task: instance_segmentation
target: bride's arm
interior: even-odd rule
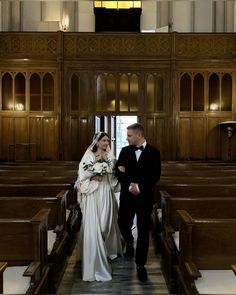
[[[98,185],[98,181],[91,181],[96,179],[93,178],[97,176],[94,176],[92,172],[89,171],[84,169],[85,164],[89,164],[95,160],[94,157],[93,153],[92,152],[90,153],[86,153],[81,160],[80,165],[79,163],[78,177],[80,185],[80,192],[83,194],[89,194],[93,192],[97,189]]]

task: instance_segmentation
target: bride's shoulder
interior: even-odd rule
[[[94,153],[90,150],[86,152],[82,158],[81,162],[82,161],[94,161],[95,157]]]

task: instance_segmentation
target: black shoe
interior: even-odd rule
[[[132,244],[128,244],[127,243],[126,248],[125,256],[131,259],[134,257],[134,248]]]
[[[147,272],[144,266],[138,266],[137,269],[137,273],[138,279],[142,282],[146,282],[147,280]]]

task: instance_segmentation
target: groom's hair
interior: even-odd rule
[[[135,123],[130,125],[126,128],[129,130],[129,129],[139,132],[143,137],[144,135],[144,128],[142,124],[138,123]]]

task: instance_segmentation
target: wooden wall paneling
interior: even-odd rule
[[[146,118],[146,138],[148,142],[152,145],[155,145],[155,118],[150,116]]]
[[[192,135],[191,128],[191,119],[189,118],[179,118],[178,134],[177,151],[177,159],[184,160],[188,160],[191,158],[190,147],[191,147],[190,143]]]
[[[2,115],[1,124],[1,143],[2,151],[1,158],[3,161],[7,161],[9,156],[10,161],[14,159],[14,148],[10,148],[10,151],[9,148],[9,144],[13,144],[15,143],[14,138],[14,118],[10,117],[3,117]]]
[[[34,143],[35,145],[31,151],[32,151],[32,158],[38,160],[42,159],[42,118],[36,117],[30,117],[29,120],[29,141],[30,143]]]
[[[206,159],[213,160],[211,159],[217,160],[221,159],[221,155],[220,132],[220,128],[218,124],[219,124],[219,118],[212,117],[208,117],[207,121],[207,125],[206,144]]]
[[[169,158],[169,147],[168,142],[169,142],[166,137],[169,137],[168,133],[171,129],[164,127],[166,126],[165,122],[165,118],[160,118],[152,116],[149,115],[145,120],[146,130],[146,137],[148,142],[159,149],[160,151],[162,160],[165,160]]]
[[[68,145],[66,145],[65,150],[66,159],[69,160],[80,160],[82,157],[85,151],[92,141],[93,134],[94,130],[91,126],[89,118],[85,115],[81,117],[77,115],[74,115],[69,117],[69,131],[67,131],[67,134],[64,139],[68,141]]]
[[[15,150],[15,160],[28,160],[29,158],[29,146],[27,145],[28,141],[28,126],[27,121],[28,123],[28,118],[26,117],[15,117],[14,119],[15,139],[15,144],[17,144]]]
[[[42,150],[43,158],[46,160],[57,160],[59,155],[58,133],[58,125],[57,118],[53,117],[46,117],[42,118],[42,131],[43,129],[42,136],[43,134],[42,141]]]
[[[156,118],[155,131],[154,137],[155,139],[154,147],[155,146],[160,150],[161,156],[161,157],[163,160],[168,158],[168,147],[166,144],[166,137],[165,137],[168,132],[169,131],[165,129],[165,119],[163,118]]]
[[[85,116],[79,118],[79,139],[78,146],[79,144],[78,153],[79,159],[81,159],[88,146],[91,144],[93,135],[94,135],[94,129],[90,121],[89,117]]]
[[[77,116],[71,116],[70,119],[70,133],[69,131],[70,136],[67,137],[67,139],[70,143],[68,147],[69,149],[69,153],[67,150],[67,153],[68,159],[72,160],[79,160],[80,149],[79,138],[79,117]]]
[[[205,124],[206,120],[205,118],[192,118],[191,121],[191,127],[189,139],[191,143],[191,158],[194,160],[204,160],[205,158],[205,153],[206,133],[206,126],[205,128],[206,122]]]

